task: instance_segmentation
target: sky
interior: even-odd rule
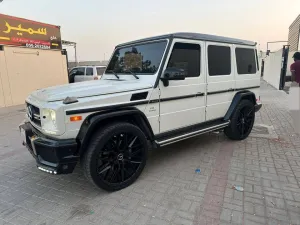
[[[154,0],[147,1],[139,0],[113,0],[107,1],[93,0],[4,0],[0,5],[0,13],[61,26],[62,39],[77,42],[78,61],[91,60],[100,60],[109,59],[116,45],[120,43],[151,36],[175,32],[193,32],[218,35],[254,41],[258,42],[261,50],[265,51],[267,41],[287,41],[289,26],[300,13],[300,0],[253,0],[249,1],[241,0]],[[68,51],[69,59],[74,61],[74,49],[69,47]],[[284,43],[270,45],[271,50],[279,49]]]

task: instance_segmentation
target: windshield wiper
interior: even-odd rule
[[[119,79],[120,79],[116,72],[113,70],[107,70],[107,72],[111,72],[114,76],[115,75],[116,78]]]
[[[132,74],[136,79],[139,79],[139,77],[133,72],[129,69],[123,72],[128,72]]]

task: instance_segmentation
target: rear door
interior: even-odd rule
[[[206,45],[207,63],[206,61],[207,69],[207,96],[206,117],[206,121],[222,118],[224,117],[232,101],[234,95],[235,83],[235,74],[233,58],[233,48],[232,44],[225,44],[221,43],[207,42]]]
[[[260,79],[259,67],[257,57],[256,51],[255,47],[251,46],[234,45],[234,49],[235,53],[236,75],[235,79],[236,81],[236,91],[247,90],[254,92],[257,98],[259,97]]]
[[[75,74],[74,79],[75,82],[80,82],[84,81],[85,75],[85,67],[78,67]]]

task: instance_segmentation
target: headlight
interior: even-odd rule
[[[50,109],[42,109],[41,113],[42,123],[42,128],[45,132],[49,133],[54,134],[57,132],[56,113],[54,110]]]

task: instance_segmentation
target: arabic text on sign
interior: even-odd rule
[[[22,25],[20,24],[16,27],[10,26],[8,22],[7,21],[5,25],[7,28],[7,30],[2,32],[6,33],[10,33],[12,31],[10,30],[20,31],[17,34],[20,36],[22,36],[22,33],[21,32],[26,32],[32,35],[33,34],[47,35],[47,29],[45,28],[40,28],[37,30],[31,29],[33,28],[27,28],[29,29],[22,28]]]

